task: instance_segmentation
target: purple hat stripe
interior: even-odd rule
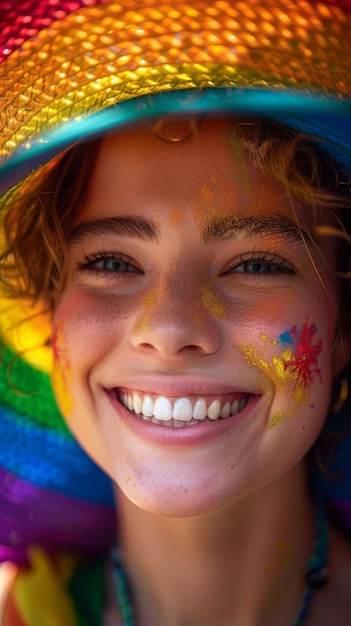
[[[57,493],[42,489],[12,474],[4,469],[0,469],[0,482],[2,489],[0,495],[0,560],[13,560],[19,563],[26,563],[26,550],[29,545],[37,544],[49,551],[63,551],[70,550],[94,553],[107,550],[113,541],[116,527],[115,508],[92,504]]]

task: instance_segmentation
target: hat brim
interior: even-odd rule
[[[92,114],[73,119],[58,127],[27,141],[16,149],[1,169],[0,193],[2,194],[35,170],[78,141],[94,139],[106,133],[124,129],[156,116],[171,115],[227,114],[263,117],[280,122],[293,128],[321,139],[326,150],[346,169],[351,170],[351,98],[343,99],[320,93],[295,90],[285,91],[277,89],[249,88],[243,89],[233,88],[209,88],[205,90],[178,90],[143,96],[125,101]]]
[[[349,168],[351,145],[351,37],[351,12],[345,2],[278,0],[244,2],[228,0],[213,2],[201,0],[157,0],[137,1],[91,0],[87,6],[85,2],[76,2],[63,10],[46,15],[44,1],[28,26],[21,20],[20,37],[13,37],[0,51],[0,160],[1,194],[71,144],[144,120],[148,116],[169,113],[230,112],[234,114],[263,115],[316,135],[330,142],[331,152]],[[18,21],[15,17],[22,7],[20,1],[8,14],[10,33]]]

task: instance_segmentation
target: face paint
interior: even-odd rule
[[[303,402],[308,402],[307,388],[313,383],[316,376],[322,383],[321,372],[318,362],[318,357],[322,351],[323,339],[316,339],[316,324],[309,324],[308,319],[300,330],[296,325],[280,334],[277,341],[270,341],[266,335],[262,335],[263,342],[270,346],[277,346],[284,343],[289,346],[279,357],[273,356],[271,363],[262,358],[254,348],[244,347],[244,353],[248,362],[258,367],[271,375],[276,385],[283,389],[287,385],[293,382],[293,394],[295,405],[293,409],[286,414],[288,418],[293,415],[295,408]],[[269,428],[276,426],[284,416],[280,411],[269,420]]]
[[[308,324],[308,319],[300,331],[295,325],[289,330],[281,334],[278,339],[279,343],[287,343],[294,347],[285,351],[281,356],[277,368],[283,372],[287,372],[296,377],[297,383],[302,382],[306,388],[313,382],[315,377],[319,378],[320,382],[323,382],[321,376],[321,371],[318,365],[318,357],[321,352],[323,343],[322,339],[316,340],[316,328],[315,324]]]
[[[202,183],[198,197],[194,204],[193,212],[193,218],[201,224],[203,225],[215,217],[220,215],[220,213],[216,207],[215,198],[215,193],[206,182]]]
[[[282,352],[281,356],[272,358],[272,365],[257,356],[255,350],[251,348],[245,348],[245,354],[250,360],[254,359],[255,364],[265,369],[270,369],[274,372],[276,380],[287,383],[293,380],[298,384],[307,387],[314,381],[316,375],[322,383],[321,371],[318,365],[318,357],[321,353],[323,344],[322,339],[315,340],[316,331],[317,331],[315,324],[309,324],[307,319],[300,331],[295,324],[288,330],[280,334],[277,341],[270,341],[265,334],[261,336],[266,344],[272,345],[286,344],[292,346]]]
[[[268,423],[269,428],[273,428],[277,425],[279,424],[283,417],[283,414],[284,413],[280,412],[278,413],[270,419],[269,424]]]
[[[202,287],[202,294],[201,301],[206,310],[212,315],[216,318],[221,319],[225,319],[226,315],[226,307],[221,303],[213,292],[209,287]]]
[[[65,345],[64,338],[63,325],[61,322],[57,322],[53,331],[52,338],[52,345],[54,360],[51,376],[51,380],[55,395],[62,412],[65,417],[69,417],[72,406],[72,399],[67,387],[67,382],[71,377],[71,367],[68,349]]]
[[[170,223],[174,226],[178,226],[182,224],[184,217],[184,215],[182,209],[178,209],[176,208],[171,211],[170,212],[169,217]]]
[[[146,310],[145,314],[134,327],[133,332],[136,333],[142,330],[147,330],[149,320],[150,320],[151,311],[155,306],[157,302],[157,293],[154,291],[145,296],[143,299],[143,305]]]

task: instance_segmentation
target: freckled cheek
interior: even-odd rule
[[[291,304],[291,300],[286,297],[284,302],[280,297],[263,297],[257,294],[253,297],[244,292],[237,291],[234,298],[229,298],[222,300],[225,304],[226,316],[226,321],[231,333],[239,338],[241,342],[261,341],[262,335],[267,334],[273,337],[278,335],[286,325],[294,319],[293,310]]]
[[[117,301],[116,297],[100,294],[92,296],[85,292],[74,292],[61,299],[55,311],[53,325],[54,356],[63,370],[67,371],[68,367],[82,369],[94,363],[108,351],[114,343],[118,344],[125,335],[126,322],[130,316],[130,304],[123,305],[123,301]]]

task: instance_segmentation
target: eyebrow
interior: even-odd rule
[[[260,235],[271,236],[283,235],[284,236],[291,235],[299,241],[306,241],[308,245],[312,242],[311,237],[305,230],[289,217],[281,215],[255,215],[240,216],[236,215],[215,218],[201,231],[201,239],[206,242],[230,238],[242,234],[246,236],[256,236]],[[152,220],[141,217],[115,216],[117,217],[104,218],[79,224],[73,229],[68,238],[69,243],[74,243],[90,235],[99,236],[106,234],[116,234],[124,236],[129,236],[152,242],[157,242],[159,233],[158,227]]]
[[[258,214],[243,216],[229,216],[215,219],[208,224],[203,231],[202,237],[205,242],[222,239],[241,234],[257,236],[258,235],[272,236],[281,235],[285,236],[291,235],[299,241],[304,240],[310,243],[311,239],[310,235],[292,219],[286,216],[280,215],[259,215]]]
[[[104,218],[79,224],[73,229],[68,238],[69,243],[74,243],[90,235],[99,236],[106,234],[115,234],[134,237],[148,241],[157,241],[159,232],[157,227],[153,221],[140,217],[125,217],[116,217]]]

